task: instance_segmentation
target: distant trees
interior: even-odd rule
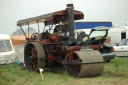
[[[23,35],[24,35],[23,31],[19,28],[14,32],[13,31],[12,36]],[[37,31],[31,27],[29,29],[29,33],[35,33]],[[28,29],[23,29],[26,35],[27,33],[28,35]]]

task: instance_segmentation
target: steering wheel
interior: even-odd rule
[[[39,34],[37,33],[33,33],[31,36],[32,41],[33,40],[37,40]]]

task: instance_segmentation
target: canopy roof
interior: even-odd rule
[[[55,12],[47,14],[46,14],[39,16],[31,18],[20,20],[17,22],[17,26],[21,26],[28,25],[41,22],[45,22],[45,24],[50,21],[54,21],[54,23],[58,23],[62,20],[59,19],[66,19],[67,17],[67,10],[62,10],[60,11]],[[74,20],[77,20],[85,18],[84,17],[83,13],[79,11],[74,10]]]

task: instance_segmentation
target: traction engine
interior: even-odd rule
[[[77,37],[77,39],[75,38],[74,27],[74,20],[77,20],[85,18],[84,17],[83,13],[74,9],[73,4],[67,4],[67,6],[66,10],[59,11],[52,13],[47,14],[35,17],[22,20],[21,20],[17,22],[17,26],[20,26],[23,32],[22,26],[27,25],[29,26],[30,24],[39,23],[37,24],[44,22],[45,27],[44,28],[42,33],[35,33],[29,38],[26,37],[27,42],[24,48],[24,60],[26,68],[29,72],[38,71],[39,71],[39,68],[50,68],[54,69],[59,68],[65,68],[68,74],[71,76],[79,78],[86,77],[95,76],[99,76],[103,71],[104,65],[104,61],[102,56],[100,52],[99,51],[99,47],[95,45],[91,45],[90,41],[89,40],[89,36],[84,33],[79,34]],[[52,30],[53,26],[54,24],[55,26],[56,27]],[[46,26],[50,27],[48,28],[50,29],[46,29]],[[24,32],[25,36],[27,35]],[[52,34],[51,31],[53,32]]]

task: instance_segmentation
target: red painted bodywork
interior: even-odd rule
[[[55,56],[53,55],[48,55],[49,60],[56,60]]]
[[[73,60],[73,55],[74,57],[73,53],[74,55],[74,51],[79,51],[80,50],[82,46],[70,46],[68,50],[68,60]],[[91,48],[89,49],[93,49],[99,51],[99,47],[94,45],[93,45],[88,46]],[[86,47],[85,45],[84,47]]]
[[[61,32],[63,31],[58,31],[58,33],[50,34],[50,40],[53,41],[61,41],[62,37],[61,39]]]
[[[99,51],[99,47],[95,45],[90,45],[90,49],[91,49]]]

